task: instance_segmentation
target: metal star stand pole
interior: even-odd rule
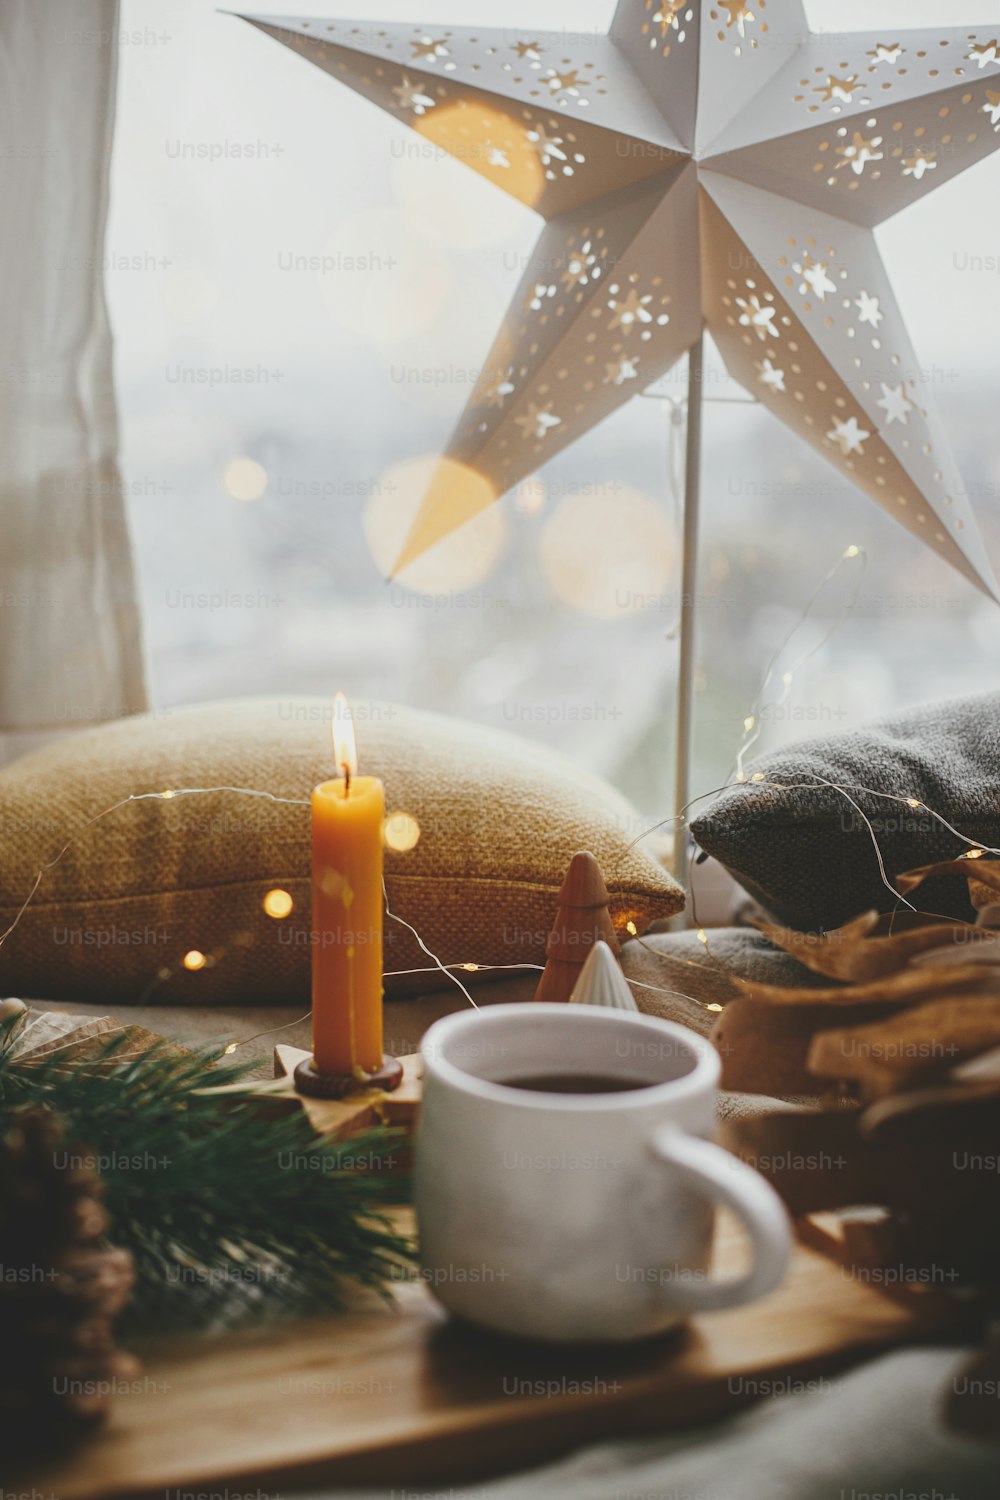
[[[682,886],[686,882],[688,841],[686,830],[686,811],[690,798],[690,782],[693,751],[695,666],[696,662],[696,597],[697,593],[704,350],[704,336],[702,332],[690,349],[688,361],[682,568],[680,606],[672,872]]]

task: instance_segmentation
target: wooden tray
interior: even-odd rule
[[[582,1444],[617,1436],[690,1427],[760,1398],[815,1381],[879,1349],[933,1334],[937,1315],[893,1302],[810,1247],[799,1246],[783,1288],[751,1307],[699,1319],[673,1336],[623,1350],[551,1350],[500,1340],[450,1322],[420,1282],[400,1287],[396,1309],[368,1305],[351,1313],[206,1341],[187,1338],[140,1349],[146,1367],[137,1392],[117,1396],[108,1425],[74,1454],[5,1476],[8,1488],[58,1495],[61,1500],[131,1500],[175,1490],[267,1488],[274,1492],[305,1484],[377,1484],[415,1487],[468,1481],[545,1460]],[[718,1243],[719,1268],[733,1267],[743,1254],[736,1230],[723,1220]]]

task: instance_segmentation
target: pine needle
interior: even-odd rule
[[[405,1138],[402,1131],[379,1128],[347,1141],[331,1142],[316,1135],[303,1113],[271,1120],[251,1098],[218,1097],[200,1092],[244,1080],[249,1065],[220,1061],[217,1053],[204,1049],[183,1054],[166,1041],[137,1056],[119,1057],[123,1041],[118,1037],[86,1064],[19,1063],[16,1045],[0,1055],[0,1119],[20,1105],[47,1103],[63,1117],[71,1140],[96,1153],[112,1220],[112,1238],[134,1255],[139,1278],[128,1321],[146,1328],[231,1324],[248,1316],[342,1307],[352,1284],[389,1296],[392,1283],[411,1276],[415,1249],[393,1226],[386,1210],[400,1202],[408,1186],[405,1174],[390,1171]]]

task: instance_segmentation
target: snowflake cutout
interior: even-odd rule
[[[722,7],[727,13],[727,30],[736,25],[740,37],[744,38],[746,34],[746,24],[755,22],[755,18],[745,0],[721,0]]]
[[[936,153],[932,152],[925,153],[922,149],[916,148],[912,156],[903,159],[903,176],[912,176],[919,182],[927,171],[935,169],[937,165]]]
[[[428,110],[435,106],[435,100],[423,92],[421,84],[412,82],[405,74],[402,83],[393,87],[393,92],[401,108],[410,111],[417,116],[421,116]]]
[[[981,70],[990,63],[1000,65],[1000,43],[995,39],[991,41],[973,45],[970,51],[966,56],[966,60],[976,62]]]
[[[598,254],[593,245],[593,241],[589,238],[577,249],[570,249],[567,262],[561,277],[564,286],[569,290],[574,290],[579,286],[587,286],[591,280],[597,280],[601,273]]]
[[[856,417],[852,417],[846,422],[835,416],[831,418],[834,428],[826,434],[828,440],[837,442],[844,457],[856,453],[863,456],[863,443],[871,436],[870,432],[860,427]]]
[[[628,356],[621,354],[616,361],[606,363],[604,383],[620,386],[631,380],[636,379],[638,375],[638,356]]]
[[[848,164],[855,174],[861,176],[868,162],[878,162],[884,159],[882,151],[878,149],[882,144],[883,136],[875,136],[866,140],[860,132],[855,131],[851,142],[836,149],[842,159],[837,165],[837,169]]]
[[[564,92],[573,97],[579,96],[581,90],[587,87],[587,81],[580,78],[578,69],[573,69],[561,74],[556,69],[550,69],[544,78],[553,95]]]
[[[608,329],[621,329],[624,335],[628,336],[634,328],[653,322],[653,316],[647,305],[652,301],[652,293],[641,296],[633,286],[623,300],[613,296],[608,303],[609,309],[613,311],[614,315]]]
[[[887,417],[886,425],[890,425],[896,420],[906,426],[908,422],[908,415],[915,407],[906,394],[906,388],[907,382],[903,382],[899,387],[893,388],[881,382],[882,398],[876,404],[886,411]]]
[[[665,37],[669,29],[679,30],[679,15],[688,0],[662,0],[652,19],[659,25],[661,38]]]
[[[986,89],[987,102],[983,104],[981,112],[989,115],[994,131],[1000,131],[1000,91]]]
[[[899,57],[904,54],[905,50],[899,43],[886,44],[879,43],[866,55],[873,59],[873,64],[885,63],[890,65],[895,64]]]
[[[551,429],[561,424],[561,418],[553,414],[551,402],[542,409],[534,403],[529,403],[527,412],[517,415],[514,420],[520,428],[524,438],[543,439]]]
[[[547,180],[554,180],[557,174],[553,166],[554,162],[562,163],[561,172],[566,176],[572,175],[573,169],[569,162],[568,154],[564,149],[565,142],[563,136],[549,135],[540,125],[526,132],[526,137],[535,150],[541,163],[546,169]]]
[[[755,367],[758,371],[760,383],[774,393],[785,392],[785,373],[782,369],[776,368],[768,357],[761,362],[757,362]]]
[[[541,310],[546,299],[554,296],[557,291],[556,285],[547,283],[535,283],[528,291],[525,301],[525,309],[536,312]]]
[[[510,168],[511,164],[508,157],[505,149],[495,146],[489,145],[488,149],[487,164],[492,167],[505,168]]]
[[[755,294],[746,299],[736,298],[736,305],[741,309],[740,326],[751,327],[762,341],[777,337],[777,331],[770,322],[776,315],[776,309],[772,306],[763,306]]]
[[[836,283],[832,281],[828,274],[827,262],[815,262],[807,254],[802,261],[794,264],[793,269],[803,278],[798,291],[803,295],[811,291],[822,302],[827,294],[837,290]]]
[[[850,75],[846,78],[840,79],[828,74],[826,83],[816,86],[814,92],[819,93],[825,102],[837,102],[852,103],[854,92],[862,86],[855,75]]]
[[[514,392],[515,387],[510,378],[513,373],[512,367],[508,367],[506,371],[498,371],[483,392],[483,400],[486,405],[492,408],[502,408],[506,397]]]
[[[870,294],[866,291],[862,290],[853,305],[858,308],[859,313],[858,322],[865,323],[877,329],[884,316],[881,310],[878,297]]]
[[[531,42],[520,41],[515,43],[512,50],[516,51],[519,59],[533,61],[538,61],[544,49],[540,45],[537,41]]]
[[[423,60],[431,62],[449,55],[449,49],[444,38],[434,39],[425,36],[420,42],[410,42],[413,49],[412,61]]]

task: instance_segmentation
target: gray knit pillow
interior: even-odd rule
[[[933,809],[965,836],[990,847],[1000,844],[1000,692],[915,708],[851,732],[789,746],[765,756],[748,768],[748,774],[764,773],[766,780],[728,788],[691,827],[699,847],[719,860],[750,893],[781,920],[802,930],[831,929],[872,907],[888,912],[896,908],[896,897],[883,883],[867,817],[876,833],[888,880],[908,869],[957,856],[969,847],[926,810]],[[951,877],[926,882],[913,900],[923,910],[965,919],[973,915],[964,883]],[[913,799],[924,805],[916,808],[873,793]],[[846,797],[823,786],[828,781],[846,788],[856,807]]]

